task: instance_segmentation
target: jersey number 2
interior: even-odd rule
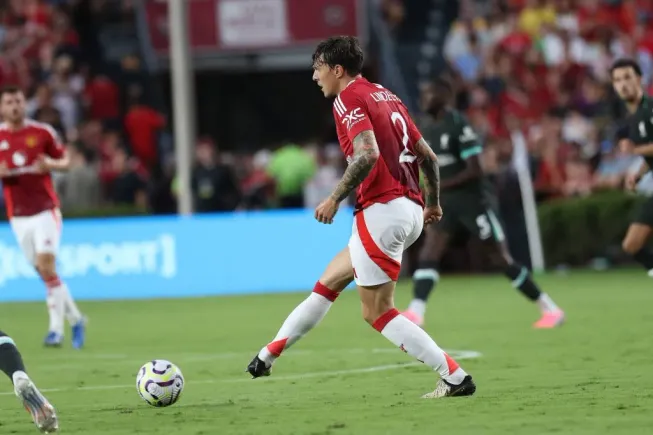
[[[392,123],[396,126],[398,122],[402,132],[402,143],[404,148],[399,157],[399,163],[413,163],[417,157],[410,152],[408,148],[409,137],[407,124],[405,120],[402,115],[398,112],[392,112],[391,117]]]

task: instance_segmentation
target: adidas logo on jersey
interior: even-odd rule
[[[9,148],[9,144],[7,140],[2,140],[4,141],[0,142],[0,150],[8,150]]]

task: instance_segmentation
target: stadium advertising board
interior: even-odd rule
[[[188,6],[190,41],[194,54],[212,52],[217,53],[237,50],[262,51],[269,49],[295,48],[314,45],[319,40],[337,34],[361,35],[361,16],[357,0],[188,0]],[[146,11],[149,35],[153,48],[160,54],[167,54],[169,46],[168,11],[167,0],[147,0]]]
[[[59,255],[59,271],[77,299],[111,299],[156,298],[279,292],[311,289],[331,257],[347,244],[353,218],[349,209],[340,211],[333,225],[327,226],[314,221],[312,210],[239,213],[185,217],[156,217],[72,220],[64,220],[63,239]],[[0,301],[44,300],[46,290],[19,249],[8,223],[0,224]]]

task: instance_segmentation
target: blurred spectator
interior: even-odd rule
[[[67,56],[61,56],[55,59],[51,75],[49,78],[48,83],[53,93],[54,104],[60,110],[62,122],[67,132],[73,129],[79,123],[79,98],[84,88],[85,81],[79,74],[73,73],[73,62],[71,57]]]
[[[626,175],[639,159],[638,157],[630,155],[625,155],[618,152],[617,148],[612,146],[611,142],[605,141],[602,145],[602,154],[601,161],[595,173],[593,182],[595,189],[601,190],[608,189],[619,189],[623,187],[624,179]]]
[[[381,4],[382,12],[386,21],[391,29],[397,28],[403,21],[405,17],[405,11],[403,3],[403,0],[383,0]]]
[[[195,209],[198,212],[234,211],[241,201],[241,193],[232,167],[219,160],[213,143],[209,140],[203,139],[198,144],[196,148],[196,161],[192,175],[192,189],[194,197]]]
[[[248,174],[244,178],[242,182],[243,200],[243,207],[250,210],[257,209],[264,209],[269,207],[271,201],[270,200],[274,193],[274,181],[270,175],[265,171],[271,158],[271,153],[267,150],[262,150],[257,152],[249,162]]]
[[[147,207],[146,183],[137,171],[137,163],[134,159],[130,159],[127,152],[120,146],[115,151],[111,160],[112,169],[116,175],[109,184],[108,195],[111,202],[115,205],[123,205],[136,206],[144,211]]]
[[[87,85],[84,92],[85,98],[85,102],[88,108],[90,116],[95,119],[110,123],[111,127],[116,127],[118,119],[120,115],[120,92],[118,87],[107,75],[99,74],[94,77]]]
[[[119,169],[114,163],[114,158],[119,149],[124,149],[125,147],[118,132],[110,130],[101,134],[101,123],[95,122],[90,125],[90,134],[96,134],[95,128],[100,130],[99,137],[92,137],[97,141],[92,144],[93,150],[97,155],[99,162],[100,171],[99,175],[104,186],[110,186],[113,181],[119,174]]]
[[[153,167],[158,158],[158,141],[157,136],[159,132],[165,125],[166,121],[163,115],[152,108],[142,103],[139,99],[135,99],[131,103],[124,120],[125,129],[134,154],[147,168]]]
[[[175,214],[177,211],[177,205],[176,196],[173,191],[173,184],[175,180],[175,161],[172,159],[168,159],[163,162],[154,166],[150,183],[148,186],[148,194],[150,210],[153,214]]]
[[[305,185],[314,175],[316,171],[316,164],[314,159],[306,150],[299,146],[291,143],[282,146],[273,153],[270,163],[267,169],[268,173],[275,181],[275,188],[280,208],[304,208],[304,195],[303,190]]]
[[[590,166],[586,161],[579,157],[578,157],[565,161],[565,179],[563,189],[564,194],[567,196],[586,196],[590,194],[592,190],[592,179]]]
[[[311,209],[315,208],[332,193],[339,182],[343,173],[342,164],[343,159],[340,147],[336,144],[332,144],[327,146],[318,153],[318,168],[316,172],[306,185],[304,191],[304,206]],[[348,204],[348,200],[344,200],[340,205],[345,206]]]
[[[71,165],[69,170],[57,179],[57,185],[56,185],[64,212],[73,210],[77,212],[95,209],[100,205],[100,199],[102,198],[99,175],[96,168],[90,165],[85,153],[76,146],[68,146],[68,151],[70,158]]]
[[[556,21],[556,11],[549,0],[526,0],[526,3],[519,16],[519,28],[533,37],[539,37],[542,26],[549,24],[554,24]]]
[[[66,98],[58,99],[54,99],[52,91],[48,84],[44,83],[38,86],[35,96],[28,100],[26,104],[26,110],[28,116],[42,122],[45,122],[52,125],[58,132],[63,133],[68,132],[62,121],[62,113],[69,109],[68,105],[76,103]],[[61,136],[66,137],[64,134]]]

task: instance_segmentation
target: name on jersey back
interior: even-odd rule
[[[379,92],[374,92],[369,95],[374,99],[375,102],[397,102],[401,103],[401,101],[396,95],[391,92],[387,91],[377,91]]]

